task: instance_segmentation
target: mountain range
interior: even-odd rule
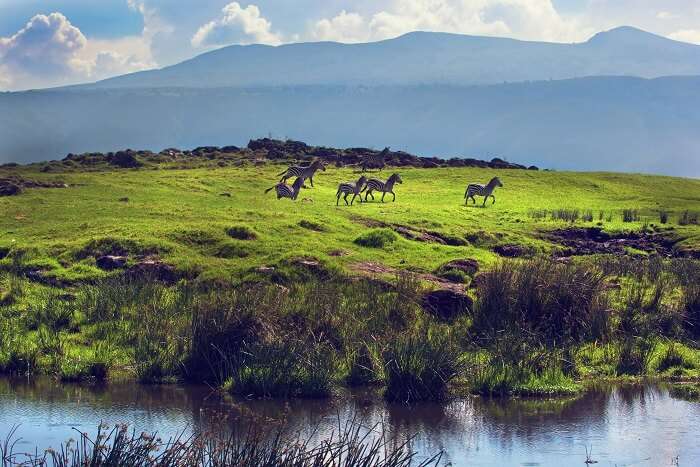
[[[170,146],[245,144],[249,138],[270,134],[331,146],[385,146],[429,156],[500,157],[517,162],[559,169],[588,170],[614,170],[700,176],[700,46],[674,41],[627,26],[597,34],[584,43],[560,44],[417,31],[391,40],[365,44],[303,43],[273,47],[258,45],[225,47],[172,66],[64,88],[0,94],[0,161],[24,162],[59,158],[69,152],[106,151],[128,148],[157,150]]]

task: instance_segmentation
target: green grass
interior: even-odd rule
[[[304,189],[296,203],[262,193],[275,181],[280,165],[267,165],[183,170],[147,169],[45,174],[30,168],[2,169],[0,176],[11,170],[29,178],[63,180],[70,188],[30,189],[20,196],[0,198],[0,251],[6,251],[0,263],[8,268],[14,256],[21,251],[27,268],[42,270],[47,278],[67,282],[98,278],[106,274],[95,267],[95,256],[103,254],[156,255],[186,274],[213,278],[245,275],[251,268],[277,264],[292,254],[313,256],[346,270],[353,270],[356,264],[369,261],[396,268],[432,271],[453,258],[474,257],[487,266],[498,258],[490,249],[497,244],[520,244],[534,251],[547,251],[554,246],[542,238],[538,231],[570,225],[570,216],[533,218],[532,211],[563,212],[604,212],[612,218],[600,220],[607,231],[638,229],[646,223],[657,223],[660,208],[669,213],[668,227],[681,249],[700,249],[700,227],[691,223],[681,226],[675,221],[686,212],[700,211],[700,181],[665,177],[603,173],[568,173],[509,170],[498,172],[505,186],[496,191],[497,203],[484,208],[463,206],[463,187],[469,182],[489,180],[494,171],[470,168],[398,169],[405,183],[396,187],[397,201],[360,203],[351,207],[335,206],[334,197],[338,182],[358,178],[352,170],[331,168],[318,174],[314,189]],[[368,248],[354,240],[384,224],[403,225],[466,241],[464,245],[421,242],[400,237],[381,248]],[[640,216],[637,222],[623,222],[623,212],[633,208]],[[232,193],[231,197],[219,196],[223,191]],[[390,171],[383,171],[378,177],[387,177]],[[593,224],[579,219],[575,223]]]
[[[686,212],[700,211],[700,181],[628,174],[498,171],[505,186],[496,191],[497,203],[486,207],[464,207],[462,196],[465,183],[488,180],[494,171],[479,169],[397,169],[405,183],[396,187],[397,202],[373,202],[335,207],[336,183],[358,178],[352,170],[331,168],[316,175],[315,188],[304,190],[296,202],[263,195],[281,169],[279,165],[176,169],[164,165],[141,169],[44,174],[27,167],[13,170],[29,178],[63,180],[70,188],[28,189],[22,195],[0,199],[0,277],[0,372],[20,373],[45,372],[67,381],[100,380],[122,372],[144,382],[186,380],[211,382],[246,396],[328,396],[337,384],[383,384],[387,399],[405,401],[448,398],[453,381],[463,381],[476,393],[533,396],[569,395],[580,391],[580,379],[634,375],[700,378],[700,353],[694,343],[700,320],[698,262],[660,261],[640,252],[621,258],[590,256],[571,263],[499,259],[493,248],[518,247],[529,256],[548,256],[558,247],[542,231],[599,225],[609,232],[658,232],[674,241],[676,250],[700,251],[700,228]],[[424,280],[432,273],[460,288],[467,285],[475,306],[450,325],[440,324],[420,306],[422,293],[436,282]],[[174,266],[181,280],[176,284],[161,283],[98,268],[95,260],[102,255],[127,256],[127,269],[147,258]],[[444,263],[464,258],[476,259],[481,270],[473,277]],[[470,354],[486,355],[475,368],[467,365]],[[358,280],[358,274],[380,275],[382,280]],[[658,226],[660,211],[668,214],[664,227]]]

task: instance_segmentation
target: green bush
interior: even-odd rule
[[[375,229],[361,235],[355,239],[355,243],[361,246],[373,248],[383,248],[397,240],[397,236],[391,229]]]

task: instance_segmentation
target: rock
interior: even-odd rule
[[[274,272],[275,271],[275,267],[261,266],[256,268],[255,267],[255,271],[259,273],[266,274],[270,274]]]
[[[505,257],[512,258],[524,256],[527,254],[527,250],[522,246],[514,244],[507,244],[503,245],[498,245],[493,248],[493,251],[500,256]]]
[[[109,270],[120,269],[126,267],[127,260],[126,256],[105,255],[97,258],[96,263],[97,267],[104,270]]]
[[[440,269],[445,270],[449,269],[453,269],[458,270],[463,272],[469,276],[474,276],[479,270],[479,265],[478,261],[472,258],[465,259],[458,259],[450,261],[441,266]]]
[[[110,162],[111,164],[121,168],[136,168],[142,166],[141,162],[137,160],[132,151],[128,150],[126,151],[119,151],[115,153]]]
[[[219,196],[228,197],[230,198],[232,196],[230,192],[224,192],[219,194],[221,195]]]
[[[422,305],[423,309],[440,320],[446,322],[451,322],[459,317],[469,313],[473,305],[473,301],[468,295],[451,290],[445,290],[443,289],[430,292],[424,295],[422,299]]]
[[[4,181],[0,180],[0,196],[13,196],[21,194],[23,190],[21,186],[10,181]]]
[[[122,202],[126,203],[129,202],[129,198],[127,197],[126,197],[119,198],[118,202]]]

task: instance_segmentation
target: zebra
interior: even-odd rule
[[[381,171],[385,166],[385,157],[389,154],[390,148],[386,146],[384,150],[377,154],[368,154],[363,157],[360,164],[363,172],[367,171],[370,168],[376,168]]]
[[[344,194],[343,198],[346,204],[352,205],[354,203],[354,199],[358,196],[360,197],[360,202],[362,202],[362,197],[361,193],[366,188],[364,188],[367,178],[363,175],[355,182],[348,182],[340,183],[336,194],[337,202],[336,204],[338,207],[341,194]],[[351,193],[353,196],[350,203],[348,203],[347,198]]]
[[[274,189],[276,190],[277,198],[278,200],[284,197],[296,200],[300,190],[305,180],[303,177],[297,177],[291,186],[281,182],[265,190],[266,195],[270,191]]]
[[[382,196],[381,201],[384,202],[384,197],[387,192],[392,194],[393,197],[392,202],[395,201],[395,193],[393,192],[393,188],[395,183],[403,183],[398,173],[394,173],[388,178],[386,182],[383,182],[377,179],[368,179],[366,187],[365,201],[367,201],[367,197],[371,196],[374,201],[373,191],[380,191],[383,193]]]
[[[291,166],[281,173],[277,174],[277,176],[282,176],[279,183],[284,183],[288,178],[295,177],[301,177],[310,181],[312,188],[313,186],[313,177],[318,169],[325,171],[326,169],[324,164],[320,159],[316,159],[308,166]]]
[[[467,204],[470,197],[476,205],[475,195],[485,197],[482,205],[483,207],[490,196],[493,200],[492,204],[495,204],[495,196],[492,194],[496,187],[502,187],[503,185],[498,177],[493,177],[487,185],[473,184],[469,184],[466,189],[464,197],[465,199],[465,205]]]

